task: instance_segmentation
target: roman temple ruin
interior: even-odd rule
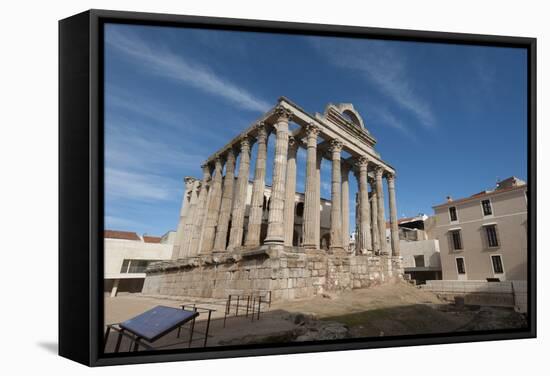
[[[376,140],[366,128],[361,117],[351,104],[328,105],[323,114],[310,114],[283,96],[275,106],[251,126],[209,157],[202,166],[202,178],[186,177],[184,197],[171,261],[152,263],[148,268],[143,290],[143,294],[224,298],[231,294],[251,294],[269,291],[273,301],[314,296],[325,292],[368,287],[374,284],[394,282],[403,278],[400,253],[395,192],[395,170],[383,160],[375,149]],[[296,193],[298,148],[306,149],[305,193]],[[321,198],[321,164],[324,159],[331,165],[330,200]],[[266,185],[267,144],[270,136],[275,138],[271,187]],[[390,239],[386,239],[385,197],[389,203]],[[251,165],[251,148],[257,147],[252,182],[249,181]],[[350,204],[356,208],[355,229],[350,229]],[[350,185],[355,181],[358,194],[350,198]],[[386,179],[387,193],[382,180]],[[349,241],[352,231],[356,235]]]

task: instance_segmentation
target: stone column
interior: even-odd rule
[[[379,237],[378,220],[378,202],[377,193],[375,185],[375,181],[371,181],[371,200],[370,198],[371,204],[371,224],[372,232],[371,230],[372,247],[373,251],[379,251],[380,249]]]
[[[198,254],[201,235],[203,230],[206,216],[207,204],[208,187],[209,187],[211,177],[210,172],[210,167],[206,164],[202,166],[203,172],[203,176],[201,184],[201,187],[198,198],[196,222],[194,226],[192,235],[191,246],[189,252],[190,256],[195,256]]]
[[[285,192],[284,215],[284,223],[285,227],[284,232],[284,246],[292,246],[293,244],[295,209],[296,178],[296,159],[298,147],[298,144],[294,137],[289,137],[288,157],[287,162],[286,181]]]
[[[361,254],[366,254],[369,249],[372,246],[370,232],[370,219],[368,189],[367,180],[368,160],[365,156],[358,159],[359,177],[359,185],[360,207],[360,213],[361,219],[360,223],[361,249]]]
[[[216,251],[224,251],[226,248],[228,231],[231,214],[232,206],[235,175],[234,176],[235,168],[235,156],[234,151],[230,149],[227,154],[225,167],[226,171],[223,181],[222,202],[221,200],[220,212],[216,232],[215,240],[213,250]]]
[[[400,248],[399,239],[398,224],[396,203],[395,190],[395,176],[389,172],[386,176],[388,186],[389,202],[390,214],[390,218],[391,238],[392,256],[400,256]]]
[[[209,192],[208,203],[208,207],[206,215],[206,219],[201,246],[201,253],[206,254],[211,253],[214,244],[216,227],[218,222],[220,208],[221,204],[222,184],[222,176],[223,163],[222,159],[218,157],[215,161],[215,167],[212,181],[212,185]]]
[[[319,131],[318,127],[312,124],[306,125],[307,143],[306,176],[305,187],[304,210],[302,229],[302,237],[303,239],[302,246],[306,248],[316,248],[318,240],[316,237],[317,232],[316,228],[317,222],[316,217],[319,216],[319,199],[317,196],[318,185],[317,168],[317,139]]]
[[[342,210],[342,246],[346,252],[349,251],[349,167],[343,163],[342,168]]]
[[[321,166],[323,159],[322,154],[318,152],[316,163],[316,188],[315,193],[316,191],[315,204],[316,202],[315,211],[315,239],[316,249],[320,249],[321,215],[321,194],[320,190],[321,184]]]
[[[355,177],[358,184],[358,189],[355,196],[355,247],[354,252],[357,256],[360,254],[362,247],[360,227],[361,219],[360,193],[359,186],[360,177],[359,176],[359,169],[355,168],[353,171]]]
[[[341,171],[341,159],[342,141],[334,139],[330,143],[329,151],[331,152],[332,165],[331,184],[331,213],[330,217],[331,221],[330,240],[330,247],[331,251],[342,251],[342,213],[341,208],[342,204],[341,195],[341,186],[342,182]]]
[[[248,228],[245,243],[246,246],[260,246],[260,236],[263,213],[263,203],[265,187],[266,160],[267,156],[267,144],[268,132],[264,123],[260,123],[257,127],[257,133],[256,140],[258,145],[253,186],[249,216],[248,221]]]
[[[244,221],[246,206],[246,200],[249,180],[250,160],[250,141],[247,136],[240,141],[240,152],[239,173],[237,181],[237,186],[235,194],[235,199],[232,214],[232,222],[228,249],[233,249],[242,246],[244,227]]]
[[[191,196],[191,192],[193,185],[193,181],[189,176],[184,179],[185,184],[184,195],[183,194],[182,205],[180,211],[180,216],[176,233],[171,259],[175,259],[179,258],[180,248],[183,241],[183,232],[184,232],[186,216],[188,212],[189,208],[189,203]]]
[[[265,244],[278,244],[282,245],[284,242],[284,216],[285,184],[287,163],[288,143],[289,132],[288,131],[289,122],[291,117],[291,112],[280,105],[276,110],[278,115],[278,118],[275,125],[276,137],[276,141],[272,183],[272,190],[270,208],[268,218],[268,222],[267,235],[265,240]]]
[[[193,180],[193,187],[191,193],[191,198],[189,204],[189,209],[187,213],[183,233],[181,246],[180,247],[179,258],[188,257],[190,250],[193,229],[196,218],[196,212],[198,201],[198,192],[200,188],[200,181],[194,178],[190,178]]]
[[[379,240],[380,250],[381,254],[388,254],[387,250],[386,231],[385,209],[383,183],[382,178],[384,171],[382,167],[378,166],[375,170],[376,187],[378,203],[377,208],[378,208],[377,219],[379,235]]]

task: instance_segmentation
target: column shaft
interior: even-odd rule
[[[383,183],[382,179],[384,170],[380,167],[377,167],[375,171],[376,185],[377,196],[378,202],[377,209],[378,207],[378,216],[377,218],[379,234],[380,252],[383,254],[387,254],[386,228],[385,211],[384,194]]]
[[[251,201],[248,223],[248,228],[245,243],[246,246],[256,246],[260,245],[260,237],[263,213],[263,205],[265,186],[266,158],[267,158],[267,138],[268,136],[265,124],[262,123],[257,126],[257,145],[258,143],[257,155]]]
[[[349,168],[343,164],[342,169],[342,231],[342,246],[347,252],[349,249]]]
[[[199,251],[200,240],[206,217],[207,203],[208,189],[210,182],[211,177],[210,173],[210,169],[208,165],[203,165],[203,178],[201,184],[201,188],[199,194],[197,208],[197,219],[194,226],[192,233],[192,238],[189,253],[192,257],[197,255]]]
[[[275,126],[276,134],[276,141],[274,162],[272,184],[272,190],[270,208],[268,216],[268,222],[267,235],[265,240],[265,244],[284,244],[284,211],[285,187],[288,147],[288,129],[291,112],[283,107],[278,107],[277,110],[279,117]]]
[[[379,235],[378,224],[378,202],[377,193],[376,189],[375,182],[371,182],[371,224],[372,232],[371,230],[372,247],[373,251],[380,251]]]
[[[315,223],[315,245],[316,249],[320,249],[321,227],[321,195],[320,191],[321,181],[321,166],[323,158],[321,154],[317,154],[316,168],[315,199],[315,209],[314,213]]]
[[[370,216],[368,190],[367,180],[368,160],[362,156],[359,160],[359,181],[360,203],[360,208],[361,218],[360,225],[361,247],[361,253],[366,254],[369,249],[373,245],[371,244],[370,229]]]
[[[193,183],[191,178],[186,177],[184,180],[185,182],[185,187],[183,196],[182,201],[182,205],[180,211],[180,215],[177,228],[176,233],[172,255],[171,259],[176,259],[179,257],[180,249],[183,239],[183,234],[185,226],[186,216],[189,209],[189,205]]]
[[[391,236],[392,256],[400,256],[399,234],[398,229],[397,209],[396,205],[395,188],[395,178],[393,174],[388,174],[387,177],[388,188],[389,200],[390,216]]]
[[[234,176],[235,166],[235,155],[233,150],[229,150],[226,159],[225,167],[226,171],[223,181],[222,202],[221,200],[220,212],[216,232],[214,246],[213,250],[218,251],[224,251],[226,248],[228,231],[232,208],[235,174]]]
[[[192,187],[189,209],[186,215],[185,225],[184,227],[181,245],[180,246],[179,258],[188,257],[190,249],[192,237],[192,233],[194,225],[196,219],[196,215],[198,199],[198,192],[200,188],[200,181],[193,178],[193,189]]]
[[[250,164],[250,142],[248,136],[240,141],[240,150],[239,173],[237,181],[237,186],[233,208],[232,217],[232,222],[229,243],[229,248],[232,249],[242,246],[244,227],[244,221],[246,206],[246,200],[248,188]]]
[[[317,179],[317,138],[319,130],[315,125],[311,124],[306,127],[307,137],[306,178],[305,185],[304,211],[302,227],[302,236],[303,240],[302,245],[307,248],[316,248],[317,243],[316,238],[317,233],[316,228],[317,223],[316,216],[318,216],[319,208],[319,200],[317,197],[317,187],[318,183]]]
[[[331,190],[331,223],[330,250],[342,250],[342,215],[341,208],[342,204],[341,195],[341,186],[342,182],[341,171],[341,158],[342,142],[338,140],[332,140],[331,143],[330,148],[332,159]]]
[[[284,223],[285,227],[284,234],[284,246],[292,246],[293,244],[295,209],[296,178],[296,160],[298,145],[296,141],[293,137],[289,137],[289,144],[287,164],[284,211]]]
[[[206,254],[211,253],[214,244],[216,227],[218,222],[220,208],[221,204],[222,184],[222,173],[223,163],[221,159],[217,158],[215,162],[215,167],[212,182],[212,186],[210,189],[208,197],[208,206],[205,225],[201,243],[201,253]]]

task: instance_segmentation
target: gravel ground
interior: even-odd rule
[[[217,310],[212,317],[207,347],[260,343],[275,343],[332,339],[455,332],[524,327],[526,323],[523,316],[508,308],[466,306],[461,307],[442,301],[434,294],[405,283],[401,283],[320,296],[309,299],[275,303],[270,306],[264,304],[260,321],[245,317],[245,309],[241,308],[238,318],[234,316],[234,309],[224,328],[223,321],[225,300],[155,297],[134,294],[120,295],[115,298],[105,297],[105,323],[114,323],[123,321],[158,305],[179,307],[183,302]],[[176,330],[154,344],[155,348],[163,349],[188,348],[189,336],[185,330],[178,339]],[[191,347],[203,346],[203,335],[199,333],[205,329],[205,315],[201,315],[196,325],[196,333]],[[108,352],[113,351],[116,338],[111,334],[106,348]],[[121,351],[127,351],[130,342],[123,341]]]

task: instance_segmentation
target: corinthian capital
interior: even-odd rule
[[[313,137],[317,137],[319,133],[319,128],[313,123],[308,123],[305,127],[306,134],[308,138]]]
[[[296,137],[290,136],[289,135],[288,144],[289,155],[291,154],[295,154],[297,151],[298,147],[298,143],[295,138]]]
[[[195,178],[190,176],[186,176],[185,178],[184,176],[185,187],[186,191],[189,191],[193,189],[193,185],[195,184],[196,180]]]
[[[292,117],[292,112],[288,109],[280,105],[276,107],[275,112],[278,116],[278,121],[283,120],[290,121]]]
[[[340,140],[336,139],[332,139],[330,142],[329,151],[333,153],[339,153],[341,152],[343,147],[343,143]]]
[[[376,180],[377,179],[381,179],[385,171],[383,167],[381,166],[376,166],[374,171],[375,171]]]
[[[356,166],[359,168],[366,168],[368,167],[369,159],[365,156],[359,156],[356,160]]]
[[[250,140],[248,136],[245,136],[240,139],[240,148],[241,152],[248,152],[250,149]]]
[[[256,125],[257,135],[256,133],[256,138],[258,142],[265,142],[267,139],[268,133],[266,124],[263,122],[261,122]]]
[[[395,174],[390,172],[386,172],[386,174],[385,174],[388,184],[394,184],[395,180]]]

